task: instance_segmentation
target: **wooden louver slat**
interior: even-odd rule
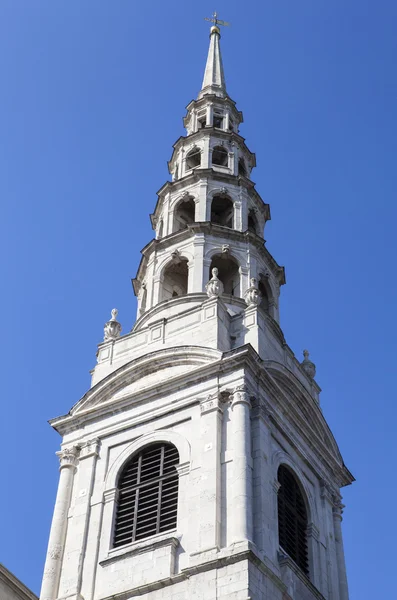
[[[279,542],[284,551],[290,556],[306,575],[309,575],[308,562],[307,535],[307,515],[303,496],[296,479],[292,472],[286,466],[280,466],[278,473],[278,479],[280,486],[278,493],[278,512]]]
[[[170,444],[159,444],[149,445],[139,453],[133,456],[124,468],[120,476],[118,485],[119,497],[116,515],[113,546],[118,547],[176,527],[177,517],[178,487],[179,482],[176,467],[180,461],[177,449]]]

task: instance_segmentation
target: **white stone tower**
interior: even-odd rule
[[[62,436],[59,483],[42,585],[41,600],[126,600],[137,597],[147,600],[313,600],[349,600],[341,528],[341,488],[353,481],[321,411],[314,366],[305,350],[303,362],[299,362],[287,344],[279,324],[279,291],[285,280],[284,271],[266,249],[263,234],[270,212],[250,180],[256,159],[238,132],[243,117],[227,94],[220,50],[220,32],[215,18],[202,88],[197,98],[188,105],[184,123],[188,135],[178,138],[168,167],[173,179],[161,188],[151,220],[156,237],[142,250],[142,259],[133,286],[138,299],[138,317],[132,331],[122,336],[115,309],[105,327],[105,339],[99,346],[91,387],[67,414],[50,422]]]

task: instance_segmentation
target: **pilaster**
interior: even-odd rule
[[[202,460],[201,465],[201,475],[202,487],[200,496],[199,552],[218,551],[220,547],[221,509],[221,466],[220,462],[222,421],[223,409],[221,400],[217,392],[209,396],[200,402],[201,417],[200,422],[200,439]]]

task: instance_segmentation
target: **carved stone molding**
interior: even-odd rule
[[[221,399],[219,395],[215,394],[216,395],[210,395],[206,398],[200,402],[200,406],[201,416],[210,412],[217,411],[223,412],[223,404]]]
[[[75,469],[77,467],[80,448],[79,446],[72,446],[74,447],[64,449],[60,451],[56,452],[60,462],[60,469],[65,468],[71,468]]]
[[[342,521],[343,517],[342,517],[345,506],[340,500],[341,499],[336,499],[334,500],[333,511],[333,518]]]
[[[113,489],[106,490],[103,495],[104,500],[105,504],[111,502],[118,502],[119,492],[118,488],[111,488]]]
[[[279,490],[281,486],[280,482],[276,479],[274,479],[274,481],[272,483],[272,487],[274,491],[276,494],[277,495]]]
[[[319,540],[320,536],[320,532],[319,530],[314,523],[310,523],[307,528],[307,536],[310,537],[314,538],[317,542]]]
[[[250,396],[246,385],[242,384],[242,385],[237,386],[233,392],[232,397],[232,408],[238,404],[246,404],[250,409],[251,407]]]
[[[176,467],[179,477],[185,476],[189,474],[190,470],[190,462],[186,462],[181,464],[180,464],[177,466]]]
[[[87,458],[91,456],[98,456],[101,443],[99,439],[100,438],[92,438],[94,439],[88,441],[81,445],[80,456],[80,460]]]

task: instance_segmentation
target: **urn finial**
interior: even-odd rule
[[[111,319],[105,324],[104,329],[104,341],[116,340],[120,335],[122,328],[121,324],[117,320],[118,310],[114,308],[111,312]]]
[[[224,289],[223,283],[218,277],[219,272],[217,267],[212,268],[212,277],[206,285],[206,291],[209,298],[218,297],[223,293]]]
[[[305,349],[303,352],[304,358],[304,359],[301,364],[301,365],[307,374],[313,380],[316,374],[316,367],[314,363],[309,359],[309,351]]]
[[[250,286],[246,291],[244,295],[244,297],[245,301],[248,306],[257,306],[260,304],[261,298],[260,292],[257,286],[257,279],[255,278],[251,278],[250,281]]]

